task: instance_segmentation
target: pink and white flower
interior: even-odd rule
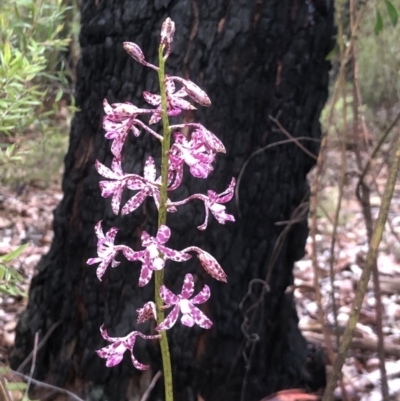
[[[120,158],[123,146],[129,131],[132,130],[133,133],[137,138],[140,134],[140,130],[135,126],[138,126],[151,134],[161,141],[162,141],[162,136],[158,134],[141,121],[136,118],[139,114],[146,114],[151,113],[155,110],[147,109],[140,109],[128,102],[124,103],[117,103],[110,105],[105,98],[103,104],[106,115],[103,119],[103,128],[106,132],[105,137],[113,141],[111,147],[111,151],[115,157]]]
[[[124,189],[127,187],[131,189],[134,188],[138,188],[143,184],[143,179],[141,176],[134,174],[123,174],[120,158],[114,158],[111,165],[111,170],[97,160],[95,166],[100,175],[114,181],[100,181],[99,184],[101,191],[101,195],[105,198],[112,196],[111,207],[114,214],[118,214],[119,212],[122,194]]]
[[[95,232],[98,238],[97,245],[97,249],[98,257],[88,259],[87,264],[91,265],[96,263],[100,263],[96,271],[97,276],[100,281],[106,270],[110,264],[113,267],[119,266],[120,262],[116,261],[115,258],[119,251],[123,251],[122,250],[121,246],[115,246],[114,243],[115,239],[118,229],[114,227],[112,228],[104,235],[101,225],[102,221],[100,220],[95,227]]]
[[[180,114],[182,110],[194,110],[196,109],[189,101],[182,99],[188,95],[184,88],[177,91],[174,82],[170,77],[166,77],[165,82],[167,102],[167,112],[169,116],[176,116]],[[153,114],[149,122],[150,125],[155,123],[159,121],[162,117],[161,95],[151,93],[144,90],[143,95],[144,99],[150,104],[157,107],[157,109],[153,110]]]
[[[215,159],[215,153],[207,153],[205,147],[193,140],[188,141],[181,133],[175,133],[174,135],[175,143],[171,146],[170,153],[170,161],[171,169],[175,170],[179,176],[183,176],[183,166],[185,162],[188,166],[192,175],[197,178],[207,178],[211,171],[213,170],[212,163]]]
[[[159,210],[160,198],[160,189],[159,191],[161,180],[160,178],[156,180],[156,169],[153,157],[149,157],[145,163],[144,172],[144,176],[142,180],[133,180],[127,182],[127,188],[134,190],[140,190],[132,198],[128,200],[121,210],[121,214],[125,215],[133,211],[139,207],[144,201],[148,196],[153,197],[157,207]],[[175,206],[169,206],[168,209],[169,212],[175,212],[176,210]]]
[[[134,331],[123,337],[110,337],[107,332],[104,328],[103,324],[100,329],[102,337],[109,342],[111,342],[111,344],[96,351],[97,354],[102,358],[106,359],[106,367],[112,367],[118,364],[122,361],[124,352],[128,349],[131,353],[131,359],[134,367],[140,370],[145,370],[149,368],[149,366],[141,363],[137,360],[133,354],[133,348],[136,341],[136,337],[140,337],[144,339],[149,340],[159,339],[162,337],[159,335],[145,335],[138,331]]]
[[[226,150],[222,142],[211,132],[205,128],[202,124],[196,123],[187,123],[183,124],[179,124],[171,125],[170,130],[181,129],[185,127],[190,127],[195,128],[191,135],[191,139],[196,143],[197,147],[204,146],[208,152],[217,153],[226,153]]]
[[[204,201],[205,211],[205,220],[203,224],[197,227],[200,230],[205,230],[208,224],[209,210],[220,224],[225,224],[226,221],[235,221],[234,216],[226,213],[226,207],[221,203],[225,203],[231,200],[234,194],[235,180],[233,177],[229,186],[225,191],[218,195],[215,191],[209,190],[207,192],[208,195],[200,194],[194,194],[183,200],[175,202],[171,202],[169,206],[177,206],[188,203],[190,200],[197,199]]]
[[[169,290],[164,285],[160,287],[160,296],[167,307],[175,306],[163,322],[159,324],[156,328],[157,331],[166,330],[170,329],[177,321],[180,311],[182,314],[181,323],[191,328],[195,323],[205,329],[210,329],[212,325],[211,320],[199,309],[194,305],[204,303],[210,298],[210,289],[206,284],[200,292],[193,299],[189,299],[192,295],[194,291],[194,285],[193,276],[190,274],[185,274],[184,282],[181,293],[182,294],[176,295]]]
[[[155,238],[151,236],[144,230],[141,237],[142,245],[146,249],[138,252],[134,252],[131,256],[128,252],[124,252],[125,257],[130,260],[139,260],[142,262],[142,266],[138,285],[141,287],[149,283],[154,271],[162,270],[165,264],[165,259],[169,259],[178,262],[182,262],[192,258],[189,254],[166,247],[164,244],[169,240],[171,233],[170,229],[165,225],[161,225]]]

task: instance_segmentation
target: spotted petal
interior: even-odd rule
[[[191,303],[196,304],[201,304],[207,301],[209,298],[211,294],[209,286],[205,285],[201,291],[194,297],[191,299]]]
[[[176,322],[179,316],[179,314],[180,310],[179,305],[175,305],[171,312],[168,315],[163,322],[158,325],[155,329],[155,330],[159,331],[166,330],[170,329]]]
[[[168,226],[164,225],[161,225],[158,230],[156,237],[156,240],[158,244],[162,244],[166,243],[169,239],[171,235],[171,231]]]
[[[144,201],[150,192],[145,188],[136,194],[129,200],[127,202],[123,207],[120,214],[124,215],[128,214],[138,208]]]
[[[167,258],[177,262],[182,262],[190,259],[192,256],[181,251],[175,250],[174,250],[163,245],[158,245],[158,248]]]
[[[211,328],[213,324],[211,320],[199,309],[190,303],[189,306],[190,312],[191,310],[191,315],[196,323],[197,324],[201,327],[205,329],[209,329]]]
[[[160,288],[160,296],[164,302],[167,306],[171,306],[179,303],[179,297],[171,292],[170,290],[163,285]]]
[[[185,276],[183,285],[181,295],[183,299],[189,299],[193,293],[194,289],[194,282],[192,274],[189,273],[185,275]]]
[[[143,96],[146,102],[154,106],[156,106],[160,105],[161,101],[161,96],[159,95],[153,94],[149,92],[145,91],[143,92]]]

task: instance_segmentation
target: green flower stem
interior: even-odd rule
[[[162,112],[163,134],[161,161],[161,177],[160,202],[158,220],[158,227],[166,224],[167,216],[167,196],[168,174],[168,166],[169,160],[168,153],[170,149],[170,139],[171,135],[169,127],[169,122],[167,112],[167,101],[165,83],[165,61],[163,57],[164,45],[160,45],[159,50],[159,68],[158,73],[160,89]],[[173,401],[173,387],[171,363],[170,353],[166,331],[160,331],[161,336],[160,343],[162,357],[165,392],[165,401]],[[157,309],[157,320],[159,325],[164,319],[163,302],[159,294],[160,287],[163,285],[164,275],[164,269],[155,272],[155,297]]]

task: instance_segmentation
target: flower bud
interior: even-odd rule
[[[165,45],[166,47],[166,51],[164,57],[164,59],[166,59],[170,53],[171,49],[171,45],[173,40],[173,36],[175,31],[175,24],[169,17],[162,23],[160,45]]]

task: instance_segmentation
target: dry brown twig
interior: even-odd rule
[[[367,289],[369,280],[373,266],[376,261],[379,247],[385,227],[385,225],[400,165],[400,135],[397,141],[395,151],[390,165],[389,174],[378,216],[372,235],[366,263],[361,275],[357,288],[350,316],[345,330],[343,335],[338,354],[336,359],[323,396],[323,401],[332,401],[334,397],[334,390],[350,345],[352,341],[361,310],[361,306]]]

